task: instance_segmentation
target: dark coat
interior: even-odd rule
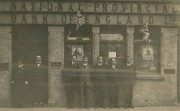
[[[13,81],[12,86],[12,104],[15,106],[19,106],[23,104],[25,100],[24,101],[24,96],[25,82],[24,70],[25,69],[21,68],[14,67],[12,73],[13,71],[12,76],[12,83]]]
[[[107,68],[103,63],[101,66],[97,64],[94,66],[94,69],[103,69]]]
[[[44,65],[40,65],[40,66],[39,68],[36,64],[33,66],[28,68],[27,73],[26,80],[29,82],[28,87],[29,85],[28,91],[29,89],[29,97],[31,100],[30,102],[34,103],[37,102],[37,103],[42,102],[47,103],[47,99],[46,99],[48,95],[47,93],[48,91],[47,92],[48,86],[48,80],[47,67]]]

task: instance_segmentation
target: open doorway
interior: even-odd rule
[[[12,79],[11,98],[12,104],[13,106],[34,105],[39,104],[44,105],[42,104],[47,104],[48,98],[48,72],[47,68],[48,62],[48,28],[47,26],[37,25],[16,25],[12,27]]]

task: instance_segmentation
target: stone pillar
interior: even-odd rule
[[[127,27],[127,34],[126,38],[127,36],[126,41],[127,39],[126,46],[126,55],[130,57],[132,60],[133,63],[134,59],[134,49],[133,51],[134,47],[134,27]]]
[[[161,34],[160,45],[160,72],[162,76],[164,73],[164,53],[163,55],[164,51],[164,34]]]
[[[12,40],[11,27],[5,26],[0,26],[0,106],[9,106],[10,104],[10,91],[11,85],[10,87],[11,81],[11,74],[12,58],[11,60],[12,56]]]
[[[100,28],[98,27],[93,27],[93,36],[92,41],[93,39],[92,43],[93,41],[92,52],[92,64],[95,65],[96,64],[96,60],[99,55],[100,39],[100,33],[99,35],[100,31]]]
[[[64,102],[63,95],[63,89],[60,76],[61,74],[61,69],[64,65],[64,27],[48,27],[49,36],[48,38],[49,42],[48,45],[49,56],[48,64],[49,74],[49,90],[48,88],[49,94],[49,99],[48,101],[49,105],[54,105],[63,106]],[[57,65],[57,64],[54,66],[53,64],[55,63],[60,63],[60,66]]]
[[[177,28],[171,28],[173,27],[168,28],[162,27],[161,30],[162,37],[161,40],[161,63],[160,61],[161,65],[161,74],[165,73],[164,72],[164,69],[175,69],[176,71],[177,67],[177,35],[178,31],[177,33]]]

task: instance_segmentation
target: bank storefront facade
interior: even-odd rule
[[[102,88],[101,94],[106,94],[108,90],[112,90],[109,96],[116,95],[117,100],[110,98],[102,97],[104,103],[101,107],[120,107],[129,104],[136,106],[169,105],[174,105],[178,103],[180,96],[180,76],[178,73],[178,36],[178,31],[179,3],[166,1],[162,2],[153,1],[141,1],[135,0],[131,1],[119,0],[114,1],[108,0],[105,1],[93,0],[84,1],[80,0],[75,1],[57,0],[37,0],[5,0],[0,2],[0,79],[0,106],[13,106],[13,98],[16,94],[18,89],[13,89],[17,78],[14,73],[14,69],[17,61],[21,60],[24,65],[24,76],[23,80],[28,82],[23,91],[20,87],[20,92],[27,96],[26,100],[30,100],[29,103],[33,103],[32,99],[28,99],[33,95],[26,95],[27,92],[31,92],[31,81],[27,80],[33,76],[32,68],[35,63],[36,56],[41,56],[41,60],[44,67],[44,75],[38,78],[43,78],[44,82],[42,86],[38,86],[42,91],[40,95],[45,99],[45,106],[51,106],[70,107],[69,104],[74,104],[71,107],[80,107],[81,101],[78,106],[78,99],[82,99],[81,95],[75,95],[75,97],[67,93],[73,92],[82,86],[76,86],[78,78],[71,80],[66,75],[70,73],[78,73],[79,70],[71,70],[70,66],[72,63],[72,56],[76,54],[76,62],[81,64],[84,55],[88,58],[91,69],[94,69],[98,56],[102,56],[105,65],[109,66],[111,59],[116,59],[119,67],[117,71],[112,71],[107,70],[103,73],[96,70],[91,70],[91,82],[93,84],[89,90],[94,90],[89,92],[91,100],[87,103],[89,107],[95,107],[96,99],[91,99],[98,97],[96,90]],[[112,99],[118,106],[111,106],[108,102]],[[92,75],[96,73],[103,77],[98,79]],[[125,68],[128,64],[129,60],[133,68]],[[117,77],[108,76],[114,73]],[[68,98],[72,98],[76,101],[73,102]],[[123,76],[130,76],[125,78]],[[32,93],[36,95],[33,91]],[[109,89],[112,86],[113,88]]]

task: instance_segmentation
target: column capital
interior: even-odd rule
[[[171,35],[177,35],[178,33],[178,29],[177,28],[167,27],[161,27],[161,34],[164,35],[168,35],[166,34]]]
[[[51,33],[60,33],[58,32],[64,33],[64,27],[48,27],[48,32]]]
[[[100,27],[96,27],[98,26],[94,27],[93,27],[92,31],[93,29],[93,33],[99,34],[100,32]]]
[[[134,34],[134,27],[127,27],[127,31],[128,35],[130,35]]]

